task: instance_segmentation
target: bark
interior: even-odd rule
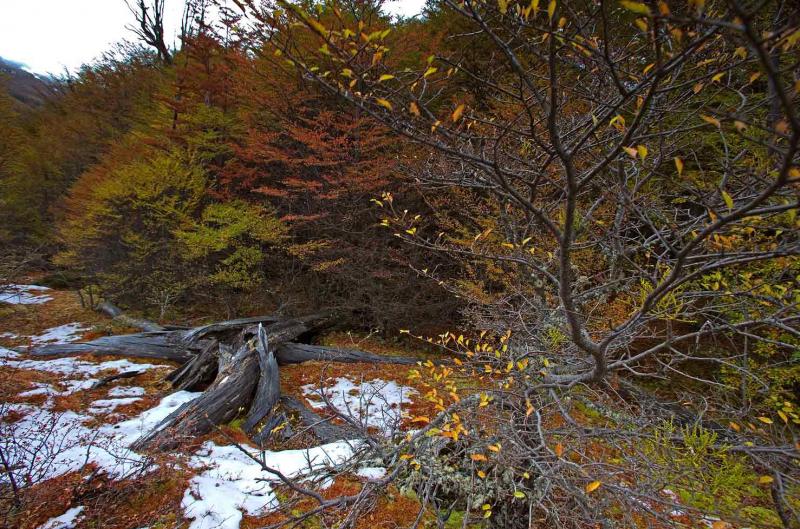
[[[49,344],[33,348],[28,353],[33,356],[71,356],[84,354],[103,355],[111,355],[166,360],[183,363],[191,359],[207,343],[203,341],[193,344],[187,344],[182,341],[184,331],[159,331],[153,332],[103,337],[84,343],[62,344]]]
[[[277,365],[285,365],[301,363],[308,361],[325,361],[345,363],[387,363],[407,365],[414,365],[418,360],[414,358],[404,357],[383,356],[363,351],[297,343],[286,343],[276,350]]]
[[[173,387],[177,390],[183,390],[196,391],[204,389],[214,381],[219,370],[218,358],[220,345],[217,341],[212,339],[208,341],[208,345],[198,354],[194,356],[180,367],[169,374],[166,379],[172,383]]]
[[[134,318],[125,314],[122,310],[111,303],[107,301],[102,301],[96,308],[96,310],[110,316],[113,320],[118,322],[123,325],[140,329],[147,332],[163,331],[165,328],[156,323],[145,319]]]
[[[250,326],[244,329],[238,338],[236,352],[231,360],[218,372],[215,380],[200,397],[183,405],[167,417],[150,432],[138,440],[131,447],[135,449],[154,449],[165,450],[173,448],[182,442],[210,432],[215,426],[229,422],[243,410],[249,409],[261,375],[259,367],[259,357],[253,338],[258,337],[259,327]],[[310,332],[328,322],[328,317],[323,315],[313,315],[304,318],[282,321],[272,324],[263,329],[268,343],[279,344]],[[274,377],[277,383],[277,368]]]
[[[258,333],[258,340],[256,346],[260,370],[260,375],[255,397],[243,426],[245,431],[249,433],[266,417],[270,414],[280,398],[280,383],[278,367],[273,351],[269,347],[268,336],[263,327],[259,326]]]

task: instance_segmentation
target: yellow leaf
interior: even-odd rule
[[[463,113],[465,106],[464,104],[459,104],[456,108],[452,114],[451,118],[454,123],[458,121],[461,117]]]
[[[646,19],[642,18],[638,18],[634,20],[634,23],[640,31],[645,32],[648,30],[648,25]]]
[[[758,482],[761,484],[769,484],[773,482],[774,480],[775,479],[771,476],[765,475],[763,475],[759,477]]]
[[[556,0],[550,0],[547,10],[548,16],[549,21],[553,22],[552,21],[555,11],[557,3]]]
[[[684,165],[683,161],[679,157],[675,157],[674,160],[677,171],[680,177],[681,176],[682,176]]]
[[[754,72],[749,78],[749,83],[753,83],[756,80],[761,76],[761,72]]]
[[[783,411],[779,410],[778,409],[777,413],[779,416],[784,422],[784,423],[788,424],[788,417]]]
[[[485,511],[489,511],[491,509],[491,505],[489,504],[483,504],[481,508]]]
[[[729,422],[729,425],[734,431],[739,432],[741,429],[740,425],[734,422]]]
[[[655,66],[655,63],[649,63],[644,69],[642,73],[645,75]]]
[[[344,77],[351,78],[353,73],[351,69],[347,68],[346,68],[341,71],[341,75]]]
[[[486,510],[484,514],[483,518],[487,518],[491,517],[492,513],[492,511],[490,510]]]
[[[435,67],[429,67],[424,74],[423,77],[427,78],[429,76],[437,72],[439,70]]]
[[[659,12],[662,16],[666,16],[670,15],[670,10],[666,2],[662,0],[658,1],[658,6]]]
[[[393,79],[396,77],[393,75],[388,74],[384,74],[380,76],[379,81],[380,82],[386,81],[389,80]]]
[[[601,485],[601,481],[594,481],[586,485],[585,490],[588,494],[598,489]]]
[[[430,423],[430,419],[428,417],[424,416],[419,416],[414,418],[411,422],[418,423],[426,423],[424,424]]]
[[[382,98],[377,98],[376,101],[377,104],[385,108],[390,111],[393,110],[392,104],[387,100]]]
[[[508,0],[498,0],[498,5],[499,9],[502,14],[506,14],[508,6]]]
[[[717,74],[712,77],[712,82],[718,82],[723,78],[724,74],[724,72],[722,72]]]
[[[484,471],[480,470],[477,473],[477,474],[480,479],[484,479],[486,478],[486,474]]]
[[[773,420],[767,417],[766,417],[761,416],[756,418],[761,422],[765,424],[772,424],[773,422]]]
[[[700,115],[701,119],[707,123],[717,127],[721,127],[721,124],[719,120],[713,117],[705,115]]]
[[[529,399],[526,399],[526,417],[530,416],[535,410],[534,409]]]
[[[623,150],[631,157],[635,159],[637,157],[638,153],[637,149],[632,147],[623,147]]]
[[[514,494],[514,497],[520,499],[524,499],[526,496],[524,492],[520,491],[516,491]]]
[[[470,458],[474,461],[487,461],[487,459],[485,455],[481,454],[471,454]]]
[[[645,159],[648,153],[648,149],[643,145],[638,145],[637,148],[637,152],[642,161],[643,160]]]
[[[723,199],[725,203],[729,210],[730,211],[732,211],[734,206],[734,202],[732,198],[727,192],[723,190],[721,193]]]
[[[488,449],[494,452],[498,452],[501,450],[501,446],[498,442],[498,444],[488,445]]]
[[[620,5],[626,9],[632,12],[643,15],[651,16],[651,11],[647,5],[641,2],[637,2],[625,0],[620,0]]]

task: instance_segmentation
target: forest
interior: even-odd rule
[[[787,0],[430,0],[415,18],[389,15],[385,0],[128,0],[130,35],[76,73],[43,79],[0,60],[0,528],[17,529],[328,529],[430,529],[800,528],[800,3]],[[177,40],[165,28],[165,2],[184,5]]]

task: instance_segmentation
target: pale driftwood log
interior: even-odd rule
[[[385,356],[358,350],[297,343],[285,343],[276,350],[276,358],[279,365],[295,364],[310,361],[326,361],[342,363],[387,363],[409,365],[415,364],[419,359],[408,357]]]
[[[140,329],[147,332],[164,331],[164,327],[154,322],[145,319],[135,318],[127,315],[119,308],[107,301],[104,301],[97,305],[96,310],[109,316],[114,320],[123,325]]]
[[[139,439],[131,447],[135,449],[157,449],[164,450],[173,448],[181,442],[209,432],[216,426],[228,422],[237,416],[241,410],[249,409],[261,374],[257,352],[254,341],[258,333],[258,327],[251,326],[244,329],[237,340],[238,346],[232,359],[218,372],[215,380],[200,397],[183,405],[167,417],[150,432]],[[276,345],[308,333],[326,324],[329,318],[325,315],[313,315],[307,317],[277,322],[270,325],[264,329],[267,341]],[[277,368],[273,376],[278,377]]]

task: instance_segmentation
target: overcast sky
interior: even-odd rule
[[[83,64],[91,61],[116,42],[133,35],[124,28],[133,19],[123,0],[0,0],[0,57],[22,63],[31,71],[41,74],[50,73],[63,73],[65,68],[73,71]],[[174,40],[179,23],[183,2],[179,0],[166,0],[167,24],[170,41]],[[388,3],[388,10],[394,13],[412,16],[418,13],[424,4],[424,0],[397,0]]]

